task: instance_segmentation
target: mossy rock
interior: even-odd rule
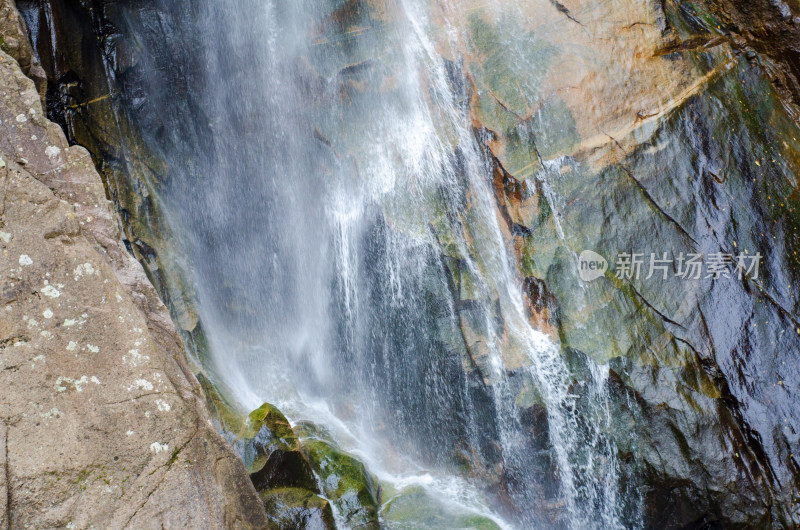
[[[378,515],[380,504],[380,488],[376,480],[359,460],[337,449],[328,442],[317,439],[304,439],[301,443],[303,451],[307,456],[314,470],[320,478],[324,495],[333,502],[349,526],[361,528],[379,528]]]
[[[266,426],[270,431],[272,438],[278,443],[293,447],[297,447],[297,439],[288,420],[282,412],[276,407],[268,403],[264,403],[263,405],[249,414],[241,432],[239,433],[241,437],[248,438],[253,438]]]
[[[423,487],[415,486],[403,490],[384,505],[381,511],[382,520],[385,527],[391,530],[398,530],[424,528],[453,529],[499,530],[499,526],[492,520],[479,514],[460,511],[457,507],[448,505],[436,499],[427,493]]]
[[[271,527],[281,530],[316,529],[334,530],[336,528],[330,503],[310,490],[299,488],[278,488],[260,493],[260,497],[264,504]]]
[[[317,482],[310,465],[287,418],[273,405],[266,403],[249,414],[240,432],[240,439],[244,442],[243,459],[246,467],[257,490],[262,491],[276,488],[295,487],[318,492]]]
[[[301,450],[298,439],[285,415],[275,406],[267,403],[246,415],[241,412],[221,395],[207,378],[198,373],[198,379],[206,395],[207,403],[219,422],[226,437],[232,441],[235,450],[239,453],[258,492],[279,488],[296,487],[318,492],[317,482],[307,458]]]

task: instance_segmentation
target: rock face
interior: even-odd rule
[[[776,80],[791,78],[791,69],[776,77],[775,63],[745,46],[719,13],[761,38],[759,51],[777,54],[787,42],[769,39],[778,35],[773,9],[736,8],[729,2],[712,2],[714,11],[690,2],[635,3],[563,2],[566,11],[543,8],[538,17],[503,18],[469,10],[463,47],[467,73],[472,82],[470,113],[496,168],[495,194],[508,229],[509,246],[516,250],[521,274],[537,287],[530,306],[544,298],[565,355],[579,374],[587,356],[610,367],[613,425],[607,430],[616,442],[624,471],[640,484],[648,524],[677,528],[694,524],[793,526],[799,522],[794,502],[800,482],[797,463],[797,394],[800,335],[797,283],[799,277],[798,131],[794,104]],[[731,273],[719,278],[680,279],[673,268],[664,276],[622,278],[615,273],[617,254],[625,252],[674,257],[687,253],[764,256],[759,277]],[[503,36],[527,30],[540,53],[539,69],[520,68]],[[611,267],[601,279],[585,284],[576,273],[576,257],[586,249],[606,255]],[[541,32],[531,23],[544,17],[560,31]],[[509,74],[497,76],[498,64]]]
[[[267,525],[263,508],[240,460],[210,424],[199,385],[185,362],[181,340],[139,263],[128,254],[121,242],[118,222],[87,150],[69,146],[60,128],[45,118],[37,89],[14,58],[0,51],[0,273],[0,528],[46,527],[181,528],[261,528]],[[8,17],[15,7],[7,1],[0,2],[0,15]],[[9,35],[1,24],[5,44],[20,34]],[[32,57],[29,49],[16,57]]]
[[[13,2],[9,0],[4,0],[0,5],[0,48],[18,62],[24,74],[33,80],[44,104],[45,94],[47,85],[45,72],[29,43],[27,28]]]
[[[719,23],[718,28],[735,39],[737,44],[753,59],[757,52],[766,64],[767,74],[784,97],[793,101],[795,105],[800,104],[800,4],[795,0],[757,0],[746,2],[731,0],[702,0],[699,4],[714,16]],[[800,116],[795,110],[795,117]]]

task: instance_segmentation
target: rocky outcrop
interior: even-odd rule
[[[11,56],[20,66],[24,74],[33,80],[41,98],[43,105],[45,102],[45,94],[47,86],[46,74],[29,43],[27,28],[13,2],[9,0],[4,0],[0,5],[0,49]]]
[[[699,4],[718,21],[717,29],[731,37],[737,46],[752,60],[757,59],[765,65],[765,71],[784,100],[792,103],[794,107],[791,111],[796,118],[800,118],[800,48],[800,4],[795,0],[755,0],[744,2],[729,0],[702,0]]]
[[[14,58],[2,50],[0,60],[0,286],[0,527],[128,527],[261,528],[267,525],[263,508],[240,460],[211,425],[200,388],[186,362],[180,338],[139,263],[127,253],[120,239],[120,225],[87,150],[68,144],[60,128],[45,118],[37,89]],[[0,3],[0,14],[7,18],[14,8],[6,1]],[[16,57],[33,57],[18,44]],[[2,25],[5,45],[20,33],[7,34]]]
[[[620,11],[602,3],[563,2],[573,18],[554,8],[543,15],[559,32],[544,33],[526,25],[537,17],[511,19],[469,13],[463,48],[471,83],[470,115],[496,170],[496,198],[507,227],[508,245],[516,250],[521,274],[537,288],[530,305],[544,299],[564,353],[575,368],[585,366],[586,356],[609,366],[613,424],[607,431],[616,442],[624,472],[640,484],[647,523],[672,528],[703,524],[792,527],[799,521],[794,501],[800,482],[797,463],[798,437],[790,425],[798,421],[797,393],[800,332],[796,286],[799,277],[797,127],[792,102],[776,79],[770,58],[747,48],[714,13],[699,4],[667,1],[656,5],[630,2]],[[759,254],[764,257],[758,277],[731,271],[723,277],[679,278],[674,268],[662,276],[648,275],[649,258],[693,254],[734,256]],[[587,248],[607,256],[610,266],[603,278],[586,284],[576,274],[576,257]],[[513,48],[503,49],[504,36],[530,30],[532,48],[526,55],[538,53],[537,70],[517,66]],[[618,253],[640,253],[647,261],[637,277],[618,277]],[[782,44],[762,34],[760,51],[779,56]],[[765,10],[759,22],[766,28],[771,11]],[[512,74],[496,76],[498,69]]]

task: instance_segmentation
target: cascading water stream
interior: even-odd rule
[[[172,171],[161,200],[164,214],[173,228],[176,252],[189,256],[187,276],[196,294],[196,308],[209,346],[201,362],[215,382],[248,411],[269,400],[295,419],[311,419],[333,431],[342,447],[357,455],[383,480],[397,485],[418,484],[464,510],[486,514],[505,527],[544,525],[540,504],[551,467],[565,525],[576,528],[614,528],[624,526],[614,446],[602,433],[608,422],[605,387],[608,371],[589,362],[590,376],[578,384],[558,345],[529,322],[518,273],[499,223],[491,183],[492,167],[469,120],[466,82],[459,66],[437,54],[425,0],[407,0],[383,6],[379,16],[356,34],[324,30],[326,21],[341,30],[346,11],[331,16],[328,2],[307,0],[294,3],[205,0],[194,5],[185,31],[216,38],[200,40],[196,53],[205,75],[187,97],[184,128],[167,142],[163,154]],[[532,450],[516,404],[519,378],[532,384],[546,412],[547,458]],[[453,474],[454,460],[465,459],[480,472],[497,468],[516,512],[504,523],[497,503],[478,482]],[[454,296],[451,273],[458,268],[461,288],[469,290],[467,303]],[[458,28],[447,24],[445,32],[457,41]],[[465,328],[478,329],[470,345]]]
[[[481,226],[475,230],[486,234],[477,250],[483,258],[485,270],[481,271],[471,259],[469,265],[472,273],[493,283],[484,287],[496,290],[509,333],[520,340],[531,363],[529,370],[544,398],[548,412],[551,441],[560,472],[562,489],[573,526],[587,528],[598,524],[604,528],[622,527],[616,496],[618,478],[614,472],[614,457],[599,433],[590,427],[595,444],[589,447],[581,446],[586,441],[579,436],[580,422],[569,388],[572,378],[557,346],[541,332],[531,328],[522,298],[521,284],[515,268],[510,265],[508,250],[497,221],[492,193],[488,185],[490,169],[481,158],[466,112],[461,112],[446,103],[457,99],[449,90],[444,66],[436,55],[411,10],[405,9],[415,29],[414,35],[421,43],[428,60],[434,87],[439,96],[437,100],[458,132],[459,145],[468,162],[463,175],[456,175],[456,167],[444,172],[453,180],[450,185],[456,187],[458,180],[466,178],[469,187],[473,192]],[[505,463],[512,468],[524,462],[524,446],[519,441],[521,430],[516,411],[509,407],[515,397],[508,392],[500,337],[490,337],[493,387]],[[595,476],[596,470],[591,461],[594,451],[606,458],[606,476]],[[594,380],[596,391],[606,380]],[[463,256],[469,256],[469,249],[462,247]],[[487,310],[485,319],[490,320],[492,316]],[[523,484],[523,495],[529,485]]]

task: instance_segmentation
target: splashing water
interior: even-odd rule
[[[363,4],[358,11],[347,3],[305,0],[294,2],[202,0],[176,31],[196,35],[192,61],[200,72],[175,118],[172,136],[158,141],[171,173],[161,192],[162,211],[172,229],[171,252],[186,255],[198,316],[208,342],[208,353],[198,362],[246,410],[272,401],[294,419],[311,419],[333,431],[342,447],[362,459],[381,480],[398,486],[417,484],[459,509],[488,515],[503,528],[553,524],[577,528],[616,528],[624,526],[614,445],[602,434],[608,426],[607,369],[589,363],[589,376],[577,383],[558,345],[529,321],[516,262],[500,224],[492,186],[492,163],[469,119],[469,86],[459,62],[445,59],[438,49],[449,44],[456,51],[460,28],[447,22],[432,22],[425,0]],[[520,383],[531,386],[546,414],[544,446],[536,449],[517,406]],[[512,509],[486,490],[501,483]],[[150,91],[168,101],[175,96],[153,81]],[[458,476],[453,470],[466,460],[470,473]],[[544,515],[545,501],[559,516]],[[546,186],[547,200],[558,202]]]

